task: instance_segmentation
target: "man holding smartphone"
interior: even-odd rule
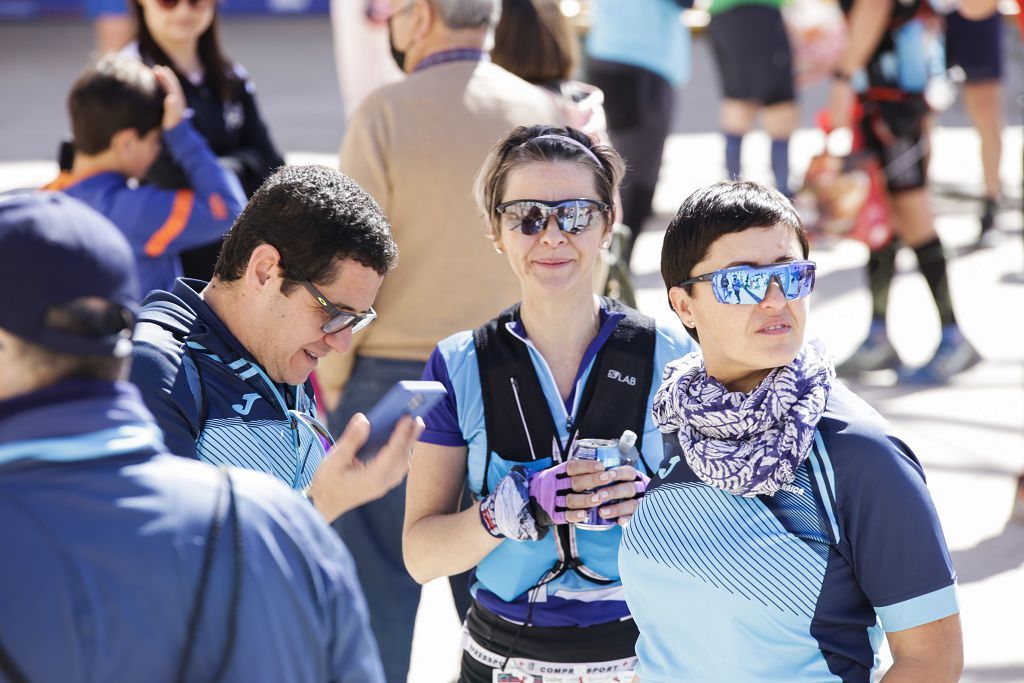
[[[306,503],[264,473],[216,468],[170,454],[137,388],[126,382],[139,285],[131,247],[113,223],[88,206],[62,193],[40,192],[0,198],[0,380],[0,545],[6,550],[0,566],[0,681],[262,681],[383,683],[384,675],[352,559],[335,534]]]
[[[333,351],[346,353],[355,334],[376,319],[372,305],[385,276],[398,261],[388,221],[377,203],[350,177],[322,166],[284,166],[264,183],[228,232],[211,283],[179,278],[170,292],[154,291],[144,301],[135,332],[131,380],[138,385],[172,452],[210,462],[264,471],[304,494],[328,522],[350,509],[383,495],[403,480],[411,447],[423,426],[409,417],[400,421],[385,446],[370,460],[355,458],[369,433],[369,422],[361,413],[353,417],[333,448],[328,433],[317,420],[311,375],[321,358]]]

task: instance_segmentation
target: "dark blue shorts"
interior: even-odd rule
[[[997,12],[988,18],[976,21],[967,19],[955,12],[946,17],[946,61],[948,69],[958,65],[965,73],[967,82],[981,82],[1001,79],[1003,68],[1003,31],[1001,14]]]
[[[776,8],[763,5],[742,5],[713,16],[708,28],[719,73],[723,93],[726,98],[755,102],[765,106],[794,101],[795,97],[791,48],[780,11]]]

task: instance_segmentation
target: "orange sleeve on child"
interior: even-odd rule
[[[162,226],[154,232],[144,246],[144,253],[153,259],[163,254],[171,242],[180,235],[187,225],[194,203],[194,193],[190,190],[180,190],[176,192],[169,216]]]
[[[208,205],[212,216],[218,220],[225,220],[228,216],[228,210],[225,202],[221,195],[215,192],[208,197]]]

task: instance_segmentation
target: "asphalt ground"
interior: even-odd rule
[[[950,256],[950,279],[958,318],[985,361],[946,385],[924,389],[902,387],[883,372],[852,387],[887,417],[923,462],[959,575],[966,658],[965,682],[1024,682],[1024,525],[1008,523],[1014,479],[1024,468],[1024,250],[1021,239],[1022,129],[1024,118],[1024,46],[1008,25],[1003,177],[1007,199],[997,221],[1003,240],[995,249],[971,249],[977,229],[977,201],[982,185],[977,139],[959,102],[936,119],[931,170],[936,225]],[[224,46],[255,76],[262,112],[289,161],[333,164],[344,127],[334,69],[328,18],[229,18],[223,23]],[[69,84],[88,62],[92,37],[87,23],[63,22],[0,24],[0,189],[36,186],[54,177],[56,145],[67,129],[64,101]],[[641,309],[673,325],[658,268],[662,232],[674,210],[692,189],[724,177],[722,143],[716,131],[718,89],[709,47],[700,36],[694,41],[692,82],[680,92],[652,216],[636,247],[634,267]],[[867,251],[855,242],[815,243],[811,256],[820,264],[809,332],[823,339],[839,361],[853,350],[865,334],[871,311],[863,269]],[[458,668],[459,626],[444,582],[427,585],[416,631],[410,682],[434,683],[453,679]],[[901,254],[890,307],[890,331],[904,361],[913,366],[925,362],[938,342],[939,326],[924,283],[909,252]],[[822,149],[821,135],[813,129],[813,114],[825,104],[826,86],[817,85],[801,92],[802,128],[793,138],[791,161],[794,179],[801,176],[811,155]],[[768,180],[768,138],[754,133],[744,144],[745,174],[754,180]]]

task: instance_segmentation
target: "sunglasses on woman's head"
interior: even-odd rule
[[[680,282],[675,286],[681,286],[705,282],[711,283],[713,292],[717,301],[724,304],[756,304],[761,302],[766,295],[771,282],[775,279],[787,300],[797,300],[810,294],[814,287],[816,264],[810,261],[795,261],[767,266],[752,266],[744,265],[727,268],[702,275]]]
[[[561,232],[576,235],[594,226],[599,219],[607,214],[609,206],[603,202],[591,199],[569,199],[555,202],[536,200],[517,200],[499,204],[495,209],[495,213],[502,217],[503,222],[509,229],[518,230],[529,237],[544,231],[550,216],[554,216]]]
[[[163,9],[171,10],[177,7],[179,3],[183,1],[188,3],[193,9],[201,6],[204,7],[212,3],[215,0],[157,0],[157,2]]]

